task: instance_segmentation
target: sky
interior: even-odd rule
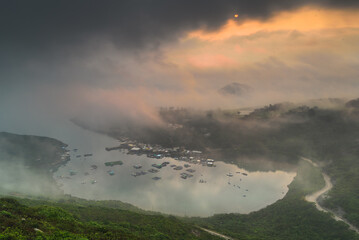
[[[67,0],[60,1],[48,0],[5,0],[0,2],[0,109],[8,119],[17,118],[23,114],[58,114],[70,117],[81,115],[90,117],[105,116],[112,118],[127,116],[154,122],[158,117],[154,111],[157,107],[226,108],[235,108],[264,105],[284,101],[302,101],[310,99],[336,97],[357,98],[359,89],[359,1],[351,0],[338,1],[330,0],[300,0],[289,1],[271,0],[267,1],[203,0],[190,1],[186,0],[123,0],[119,1]],[[248,86],[242,96],[220,95],[218,89],[235,82]]]

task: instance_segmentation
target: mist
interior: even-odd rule
[[[234,1],[219,4],[215,1],[195,4],[191,3],[161,4],[159,8],[149,7],[147,3],[135,8],[132,2],[118,3],[110,8],[107,2],[97,9],[89,3],[82,14],[76,15],[80,8],[78,3],[71,6],[65,20],[55,9],[66,10],[66,3],[58,3],[56,7],[44,7],[49,4],[38,0],[33,6],[34,11],[45,17],[29,17],[27,24],[22,20],[14,20],[10,13],[21,13],[24,18],[30,14],[21,7],[8,3],[2,18],[11,22],[1,42],[1,55],[2,69],[0,79],[0,128],[29,132],[31,128],[46,126],[45,122],[55,122],[61,119],[85,119],[94,126],[99,126],[126,123],[160,126],[164,124],[158,112],[161,107],[182,107],[201,110],[216,109],[237,109],[247,107],[255,107],[282,102],[299,102],[321,98],[356,98],[359,88],[359,72],[358,45],[359,31],[356,22],[357,4],[351,1],[335,4],[330,1],[317,1],[315,5],[309,5],[305,2],[294,2],[284,6],[272,1],[255,7],[249,3],[238,3]],[[218,90],[232,83],[238,83],[249,87],[241,95],[221,94]],[[303,18],[314,20],[313,26],[302,23]],[[241,19],[233,20],[233,12],[240,12]],[[47,26],[43,19],[50,21]]]
[[[17,161],[15,162],[7,161],[1,158],[0,167],[0,180],[2,184],[0,188],[1,194],[10,194],[16,196],[25,196],[25,195],[33,197],[37,196],[48,197],[54,197],[59,196],[63,194],[56,184],[54,180],[43,174],[39,174],[38,172],[31,170],[22,163]]]

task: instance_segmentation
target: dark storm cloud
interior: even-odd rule
[[[240,13],[242,17],[266,18],[274,11],[294,8],[306,4],[319,4],[336,7],[342,7],[359,6],[358,1],[351,1],[297,0],[292,1],[272,0],[267,1],[259,0],[244,1],[224,0],[135,0],[107,1],[83,0],[63,0],[59,1],[49,0],[36,0],[30,1],[6,0],[1,2],[0,11],[1,47],[16,45],[18,51],[27,50],[32,47],[34,51],[40,48],[44,49],[48,46],[55,48],[64,45],[105,38],[122,47],[139,47],[147,45],[155,46],[163,40],[173,37],[185,30],[195,29],[199,27],[204,27],[208,29],[215,29],[220,26],[235,13]]]
[[[177,39],[183,32],[200,28],[208,30],[215,30],[224,24],[235,13],[239,13],[241,19],[250,18],[260,18],[264,19],[276,11],[288,10],[308,4],[317,4],[329,7],[350,7],[359,5],[359,1],[310,0],[295,0],[291,1],[275,0],[246,0],[242,1],[226,0],[111,0],[104,1],[86,0],[2,0],[0,6],[0,82],[11,82],[23,79],[50,79],[55,82],[57,78],[65,78],[70,75],[72,64],[69,60],[74,57],[85,59],[106,43],[113,44],[122,51],[130,50],[139,52],[144,49],[156,49],[161,43]],[[74,65],[74,69],[80,69]]]

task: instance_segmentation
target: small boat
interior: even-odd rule
[[[160,169],[162,168],[162,165],[160,164],[152,164],[153,167]]]
[[[157,173],[159,171],[156,169],[149,169],[148,172],[153,173]]]

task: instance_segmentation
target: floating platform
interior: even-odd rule
[[[107,167],[108,166],[122,165],[124,163],[121,161],[115,161],[111,162],[106,162],[104,163]]]

